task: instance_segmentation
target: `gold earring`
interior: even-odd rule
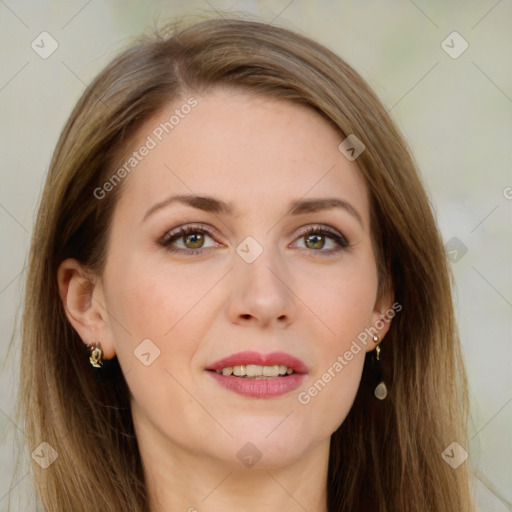
[[[90,351],[90,355],[89,360],[91,365],[96,368],[101,368],[103,365],[103,353],[101,347],[102,346],[98,343],[97,345],[91,344],[86,346],[88,347]]]
[[[373,340],[377,345],[375,349],[376,355],[375,353],[374,367],[375,365],[377,379],[376,380],[377,384],[373,392],[375,397],[380,400],[384,400],[387,396],[388,391],[385,383],[383,378],[380,361],[380,353],[379,338],[373,334]]]

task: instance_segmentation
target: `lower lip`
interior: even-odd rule
[[[217,382],[229,390],[244,396],[255,398],[271,398],[286,394],[298,388],[306,377],[306,374],[292,374],[285,377],[280,377],[264,379],[249,379],[237,377],[232,375],[226,376],[213,371],[208,371]]]

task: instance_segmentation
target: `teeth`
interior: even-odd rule
[[[258,365],[254,365],[250,364],[252,365],[246,365],[246,375],[249,377],[253,377],[260,376],[262,375],[261,371],[261,367],[256,366]]]
[[[287,367],[283,365],[262,366],[260,365],[249,364],[247,365],[241,365],[230,367],[226,367],[221,370],[216,370],[217,373],[227,376],[232,375],[239,377],[256,378],[262,378],[266,377],[273,378],[280,376],[289,375],[293,373],[293,369]]]
[[[245,365],[241,365],[239,366],[233,366],[233,373],[234,375],[239,377],[242,376],[246,376],[247,374]]]
[[[279,374],[279,365],[275,365],[271,366],[263,366],[262,369],[263,376],[272,377],[277,377]]]

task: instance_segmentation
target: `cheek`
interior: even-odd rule
[[[117,282],[110,289],[109,311],[121,320],[133,337],[153,338],[161,340],[178,327],[180,322],[199,304],[217,278],[209,273],[207,275],[183,271],[178,267],[155,265],[134,261],[128,261],[122,266],[124,270],[122,274],[118,273],[111,278],[111,282]]]
[[[210,293],[224,273],[218,269],[211,268],[207,271],[200,271],[191,267],[184,269],[177,266],[141,263],[134,258],[126,260],[115,268],[124,270],[110,273],[108,307],[111,314],[111,326],[118,358],[126,375],[133,369],[138,370],[129,378],[134,379],[140,369],[141,361],[137,359],[137,355],[150,353],[150,360],[157,355],[150,368],[160,368],[160,374],[165,368],[182,381],[190,379],[191,365],[200,340],[206,335],[208,325],[218,313],[216,306],[212,301],[215,293]],[[153,381],[158,378],[156,372],[146,372],[145,377]]]
[[[374,310],[378,283],[376,268],[371,255],[362,253],[361,257],[351,257],[337,265],[316,268],[312,266],[297,272],[297,287],[301,298],[322,326],[323,341],[321,345],[328,351],[344,351],[346,346],[361,332],[370,325],[372,314]]]
[[[300,391],[298,398],[299,405],[318,418],[318,432],[330,434],[336,430],[349,412],[358,390],[364,365],[367,345],[357,337],[362,333],[361,339],[365,339],[365,329],[371,327],[371,319],[375,304],[377,285],[377,275],[373,260],[361,258],[352,265],[340,266],[334,273],[331,268],[328,272],[320,271],[304,273],[301,290],[311,290],[311,281],[316,282],[315,293],[309,291],[306,302],[316,314],[318,322],[322,326],[317,332],[315,343],[317,354],[317,359],[311,377]]]
[[[196,283],[198,287],[191,287],[189,281],[177,273],[166,273],[156,266],[146,265],[142,268],[137,266],[135,261],[128,261],[118,267],[124,269],[122,274],[111,275],[109,294],[109,310],[111,314],[111,328],[116,346],[116,353],[124,374],[134,402],[144,415],[155,420],[160,416],[168,418],[169,411],[178,414],[192,405],[192,399],[184,393],[178,383],[186,385],[190,377],[190,364],[195,348],[191,334],[193,317],[190,313],[207,290],[206,283]]]
[[[331,296],[336,307],[322,309],[323,317],[335,334],[330,333],[324,336],[317,336],[316,343],[316,361],[310,377],[305,384],[299,391],[297,398],[302,413],[313,418],[316,425],[313,429],[320,437],[332,434],[345,419],[352,406],[359,387],[366,354],[366,345],[358,340],[358,336],[368,325],[371,309],[368,305],[367,296],[361,293],[359,308],[354,306],[355,299],[354,295],[346,302],[338,297],[336,301]]]
[[[316,433],[319,438],[325,438],[335,432],[345,419],[351,408],[358,390],[364,363],[364,353],[362,349],[350,362],[344,360],[342,355],[340,360],[333,359],[327,366],[317,374],[315,374],[305,387],[301,389],[298,395],[298,407],[299,415],[309,418],[307,422],[312,422],[308,429]]]

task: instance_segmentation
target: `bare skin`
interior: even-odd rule
[[[299,393],[307,391],[349,348],[359,333],[372,326],[391,305],[391,297],[377,297],[377,268],[371,242],[368,190],[355,162],[348,161],[337,149],[342,139],[322,117],[306,107],[250,95],[242,91],[218,89],[196,97],[198,104],[135,168],[122,185],[122,194],[114,212],[106,265],[101,276],[89,275],[75,259],[65,260],[59,270],[59,283],[68,318],[86,344],[100,342],[106,358],[117,356],[131,392],[132,413],[146,473],[152,511],[327,511],[326,484],[330,437],[349,413],[360,382],[365,354],[376,346],[368,342],[306,405],[298,400]],[[221,386],[205,368],[219,359],[243,350],[287,352],[305,363],[308,373],[298,389],[272,398],[245,397]],[[177,202],[147,211],[174,195],[210,196],[232,205],[232,214],[206,211]],[[291,201],[319,198],[340,198],[351,206],[289,215]],[[171,116],[174,104],[141,127],[135,149],[150,135],[154,127]],[[251,264],[235,250],[250,235],[263,251]],[[245,446],[262,457],[251,468],[236,455]],[[192,223],[192,233],[161,243],[167,232]],[[146,359],[160,355],[147,367],[133,353],[146,339]],[[317,232],[324,227],[346,239],[348,246],[342,247],[331,235]],[[387,322],[378,335],[382,338],[390,326]],[[302,228],[317,228],[305,236]]]

